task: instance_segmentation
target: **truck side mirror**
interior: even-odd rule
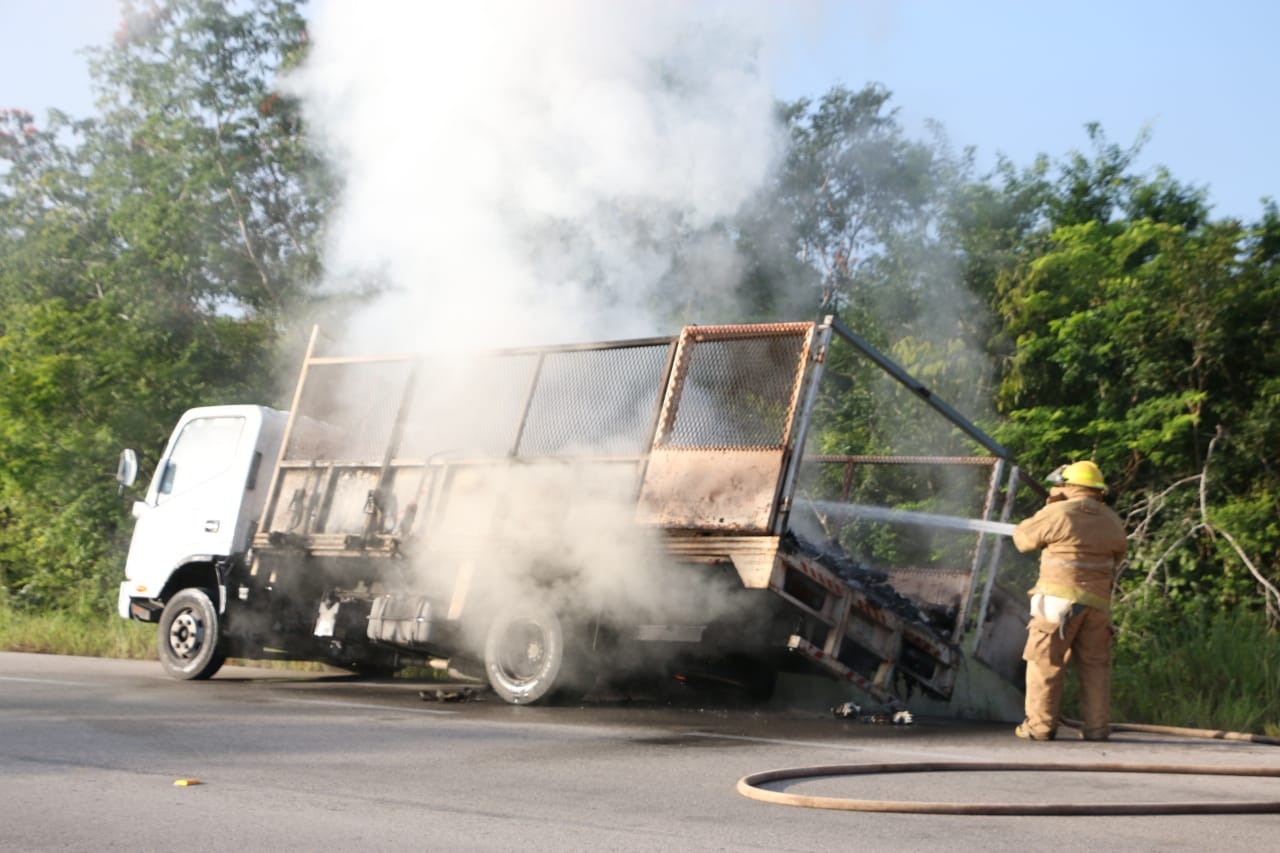
[[[136,482],[138,470],[138,460],[135,451],[131,449],[126,449],[121,452],[116,473],[116,480],[120,485],[120,491],[131,486]]]

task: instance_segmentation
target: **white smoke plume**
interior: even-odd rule
[[[289,84],[304,100],[307,120],[339,168],[344,185],[325,261],[334,281],[379,275],[393,290],[351,320],[350,338],[410,350],[476,344],[477,323],[484,328],[483,346],[604,339],[670,332],[659,288],[670,288],[671,261],[677,249],[697,273],[696,290],[711,298],[726,289],[738,271],[724,241],[703,230],[729,217],[766,182],[783,142],[766,67],[786,8],[762,3],[661,0],[621,3],[568,0],[457,3],[379,2],[328,2],[317,11],[309,59]]]
[[[398,521],[414,559],[417,587],[453,607],[465,597],[475,613],[541,595],[556,607],[654,622],[709,619],[729,608],[707,566],[671,565],[659,540],[635,521],[638,465],[602,462],[619,438],[602,429],[602,412],[578,399],[555,403],[597,430],[576,464],[548,457],[511,465],[467,462],[490,428],[508,433],[528,387],[510,374],[485,382],[466,379],[480,359],[467,351],[532,344],[601,341],[674,333],[673,321],[736,322],[729,296],[741,271],[724,224],[768,182],[785,143],[767,66],[795,6],[752,2],[554,0],[454,3],[327,1],[313,20],[311,54],[287,85],[302,98],[307,123],[336,167],[342,183],[324,260],[336,293],[354,279],[379,278],[385,292],[348,317],[335,351],[455,353],[461,361],[434,372],[438,380],[416,405],[474,416],[454,429],[428,416],[410,438],[435,471],[452,464],[444,500],[433,491],[437,481],[411,470],[393,484],[399,507],[417,506],[416,519]],[[351,427],[343,443],[348,453],[369,431],[358,425],[388,403],[364,378],[353,387],[325,386],[345,410],[332,422]],[[652,419],[658,382],[637,405],[643,418]],[[616,371],[593,380],[612,389],[626,382]]]

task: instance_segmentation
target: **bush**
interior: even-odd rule
[[[1116,610],[1117,635],[1113,677],[1113,714],[1117,721],[1280,735],[1280,634],[1269,630],[1263,613],[1240,608],[1224,611],[1178,607],[1153,593],[1137,603],[1129,603]]]

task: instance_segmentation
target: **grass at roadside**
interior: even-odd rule
[[[63,611],[33,612],[17,610],[0,602],[0,649],[9,651],[134,659],[156,659],[155,642],[155,626],[124,620],[113,614],[77,614]]]
[[[36,653],[139,660],[159,660],[156,648],[157,625],[122,619],[113,613],[73,613],[66,611],[53,611],[38,613],[18,610],[0,600],[0,651]],[[233,659],[230,663],[241,663],[260,668],[294,670],[308,672],[328,672],[336,670],[321,663],[302,661],[242,661]],[[432,670],[421,668],[407,668],[398,674],[403,678],[437,677]]]
[[[1268,630],[1263,614],[1242,609],[1229,613],[1175,614],[1155,605],[1139,615],[1129,614],[1128,627],[1118,638],[1113,683],[1113,719],[1121,721],[1206,729],[1252,732],[1280,737],[1280,634]]]

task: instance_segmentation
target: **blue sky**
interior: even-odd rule
[[[980,166],[989,166],[998,151],[1024,166],[1039,152],[1056,158],[1087,146],[1084,124],[1098,120],[1111,141],[1128,146],[1146,126],[1152,133],[1139,167],[1167,166],[1178,180],[1207,188],[1216,215],[1257,220],[1263,196],[1280,199],[1280,170],[1273,152],[1280,147],[1280,5],[1256,0],[1219,0],[1215,2],[1122,0],[1051,3],[1005,0],[963,3],[952,0],[851,0],[825,3],[809,28],[796,28],[773,67],[779,97],[819,96],[837,82],[856,88],[873,81],[888,87],[906,127],[920,133],[926,119],[939,121],[955,147],[975,146]],[[117,22],[117,0],[0,0],[0,29],[8,35],[0,52],[0,107],[23,107],[42,117],[49,106],[82,116],[93,110],[82,46],[107,42]]]

